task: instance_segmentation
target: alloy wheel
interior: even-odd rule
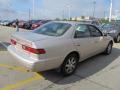
[[[110,54],[112,50],[112,44],[110,43],[107,48],[107,53]]]
[[[65,66],[65,70],[68,74],[73,72],[76,67],[76,63],[77,63],[76,59],[73,57],[72,57],[68,59]]]

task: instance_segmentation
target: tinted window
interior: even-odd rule
[[[111,30],[109,29],[114,28],[114,24],[112,24],[108,23],[108,24],[103,25],[102,29],[103,27],[103,31],[104,29]]]
[[[70,24],[64,23],[51,22],[46,24],[45,24],[41,26],[41,27],[34,31],[34,33],[42,34],[50,36],[60,36],[64,34],[71,26]]]
[[[92,37],[97,37],[102,36],[102,34],[97,28],[93,26],[89,26],[90,32]]]
[[[90,37],[90,33],[88,29],[87,25],[77,25],[76,29],[75,30],[75,38],[81,38]]]

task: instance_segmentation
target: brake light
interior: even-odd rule
[[[39,25],[35,24],[34,23],[33,27],[37,27]]]
[[[22,48],[27,51],[35,54],[45,54],[47,52],[43,49],[36,49],[23,45],[22,44]]]
[[[16,45],[17,42],[15,40],[11,39],[11,43],[12,45]]]
[[[36,29],[36,28],[40,26],[36,24],[33,24],[32,26],[32,30]]]

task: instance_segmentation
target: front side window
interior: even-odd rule
[[[60,36],[64,34],[71,26],[70,24],[66,23],[65,23],[51,22],[46,24],[45,24],[36,30],[35,29],[34,33],[46,35],[51,36]]]
[[[97,28],[93,26],[89,26],[89,29],[92,37],[97,37],[102,36],[102,34]]]
[[[77,25],[76,29],[75,30],[75,38],[83,38],[90,37],[90,33],[88,29],[87,25],[84,25],[80,24],[82,25]]]

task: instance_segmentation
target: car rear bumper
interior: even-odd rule
[[[22,53],[18,51],[11,45],[8,47],[8,50],[13,56],[17,58],[18,62],[22,63],[20,64],[32,71],[38,72],[39,71],[45,71],[46,70],[55,68],[57,66],[53,66],[56,65],[56,63],[55,65],[53,60],[53,65],[51,65],[52,60],[36,60],[35,58],[35,61],[32,57],[31,59],[30,56],[25,55]]]

